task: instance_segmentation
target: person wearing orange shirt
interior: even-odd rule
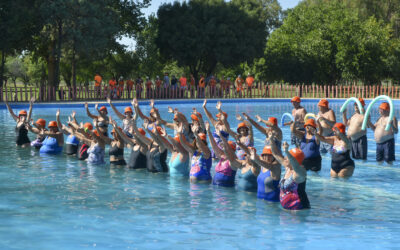
[[[161,96],[161,88],[162,82],[160,78],[158,77],[160,76],[156,76],[155,86],[156,88],[155,87],[156,92],[155,94],[156,98],[160,98]]]
[[[247,89],[247,96],[251,98],[252,97],[251,92],[253,85],[254,81],[254,77],[250,75],[252,74],[248,73],[248,75],[246,79]]]
[[[239,96],[240,98],[242,97],[242,93],[243,85],[244,81],[242,77],[241,79],[241,75],[238,75],[238,76],[235,81],[236,89],[236,96]]]
[[[101,89],[102,77],[98,74],[96,74],[94,78],[94,89],[97,96],[97,98],[99,98],[101,94]]]
[[[117,83],[115,79],[116,78],[113,78],[109,80],[109,86],[110,90],[109,95],[110,93],[110,98],[115,98],[116,96],[116,87]]]
[[[198,83],[199,87],[198,98],[204,98],[205,86],[205,80],[204,76],[201,76],[200,80],[199,81],[199,85]]]
[[[186,99],[187,87],[187,79],[183,73],[180,79],[179,78],[180,86],[180,97],[185,97]]]
[[[118,98],[122,98],[121,97],[123,94],[124,85],[124,81],[122,77],[121,76],[118,82],[118,89],[117,94]]]
[[[215,97],[216,83],[217,83],[214,76],[211,76],[211,78],[209,82],[210,86],[210,94],[212,98]]]
[[[132,89],[133,91],[134,82],[130,79],[126,81],[126,87],[128,94],[128,99],[132,98],[131,97],[131,94],[130,96]]]
[[[152,88],[153,83],[147,75],[146,80],[146,99],[149,99],[153,97]]]

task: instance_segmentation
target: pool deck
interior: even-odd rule
[[[290,101],[291,98],[246,98],[242,99],[207,99],[207,103],[216,103],[217,101],[221,101],[224,103],[236,103],[240,102],[249,103],[281,102],[286,101]],[[74,107],[82,107],[85,102],[81,101],[73,102],[69,101],[67,102],[38,102],[34,104],[35,108]],[[170,99],[166,100],[160,99],[155,99],[155,104],[157,105],[180,104],[185,103],[200,104],[204,102],[204,99]],[[29,108],[29,103],[25,102],[8,102],[12,108]],[[127,100],[113,100],[112,103],[116,106],[125,106],[131,102]],[[334,103],[339,103],[343,102],[347,100],[347,98],[328,98],[329,102]],[[92,107],[97,103],[103,105],[108,105],[107,100],[101,101],[88,101],[89,106]],[[303,103],[320,101],[319,100],[323,98],[301,98]],[[139,104],[146,105],[150,103],[150,100],[138,100]],[[7,107],[3,101],[0,105],[0,109],[4,109]],[[364,99],[368,103],[374,99]],[[400,100],[392,100],[398,105]]]

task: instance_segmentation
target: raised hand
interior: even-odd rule
[[[240,114],[236,114],[236,119],[239,121],[243,121],[244,120]]]
[[[202,108],[205,108],[207,103],[207,99],[205,99],[202,106],[204,107]]]
[[[161,127],[160,131],[160,135],[165,137],[167,134],[165,128]]]
[[[133,107],[137,108],[138,106],[138,102],[136,98],[134,98],[131,103]]]
[[[150,102],[150,104],[149,104],[151,108],[154,108],[154,99],[151,99]]]
[[[245,113],[243,112],[242,114],[245,119],[248,120],[249,120],[249,116]]]
[[[110,104],[111,104],[111,100],[108,96],[107,98],[107,103]]]
[[[88,103],[86,101],[84,105],[87,110],[88,108]]]
[[[32,98],[31,96],[30,102],[31,106],[35,101],[37,99],[33,96]]]
[[[196,115],[197,113],[197,109],[196,108],[192,108],[192,113]]]
[[[258,122],[261,122],[262,120],[262,118],[258,115],[255,116]]]
[[[221,101],[218,101],[216,105],[216,109],[219,110],[220,110],[222,105]]]
[[[173,108],[168,106],[168,113],[174,113],[174,110],[172,109]]]
[[[183,125],[184,124],[180,123],[177,128],[177,133],[183,133]]]
[[[76,112],[74,111],[72,111],[71,116],[73,118],[75,118],[76,114]]]
[[[250,159],[254,161],[256,158],[256,153],[254,148],[249,148],[250,154]]]
[[[58,109],[56,113],[57,118],[60,114],[60,109]]]
[[[207,131],[211,130],[210,129],[210,124],[207,120],[205,123],[206,132]]]
[[[149,122],[147,119],[144,119],[143,124],[143,126],[146,130],[148,128]]]
[[[98,103],[95,104],[95,108],[97,111],[98,107]]]

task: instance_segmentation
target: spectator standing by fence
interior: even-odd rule
[[[118,98],[119,98],[123,97],[124,87],[124,80],[122,76],[119,78],[118,85],[118,89],[117,94]]]
[[[131,95],[130,95],[133,90],[134,82],[130,79],[129,78],[126,82],[126,88],[128,92],[128,99],[131,99]],[[133,94],[132,95],[133,97]]]
[[[210,92],[210,97],[213,98],[215,97],[216,87],[217,82],[214,76],[211,76],[210,81],[209,79],[210,90],[211,94]]]
[[[100,98],[101,94],[101,90],[102,78],[99,74],[96,74],[94,78],[94,87],[97,98]]]
[[[195,94],[196,84],[195,79],[192,73],[190,76],[190,87],[189,85],[190,92],[190,96],[191,98],[195,98],[194,92]]]
[[[116,98],[116,89],[117,83],[114,77],[113,78],[109,80],[109,94],[111,99]]]
[[[230,97],[230,93],[231,83],[232,85],[230,77],[227,77],[226,81],[225,82],[225,88],[224,86],[225,95],[228,97]]]
[[[155,94],[156,98],[161,98],[161,88],[162,82],[159,77],[160,76],[156,76],[155,85],[155,92],[156,92]]]
[[[141,95],[143,87],[143,81],[140,76],[139,76],[136,81],[136,97],[137,99],[141,99]]]
[[[153,83],[147,75],[146,80],[146,99],[154,98],[152,92],[152,87]]]
[[[247,97],[251,97],[250,98],[252,97],[251,91],[252,91],[254,80],[254,78],[249,72],[248,75],[246,79],[247,89]]]
[[[179,97],[186,97],[184,98],[188,97],[186,95],[188,87],[187,86],[187,79],[183,73],[179,80],[180,84],[180,93]]]
[[[203,75],[202,75],[200,79],[198,84],[199,88],[198,89],[198,98],[204,98],[205,86],[205,79]]]
[[[235,81],[236,91],[236,97],[240,97],[240,98],[242,97],[242,93],[243,85],[244,81],[240,74],[239,74]]]
[[[168,98],[168,94],[167,94],[169,89],[170,81],[168,72],[165,72],[164,75],[163,83],[164,85],[164,91],[163,98]]]

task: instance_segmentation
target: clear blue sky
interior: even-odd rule
[[[164,3],[171,3],[177,0],[152,0],[151,3],[150,7],[147,8],[143,10],[144,14],[147,16],[151,14],[152,13],[156,13],[159,6]],[[296,6],[300,1],[301,0],[278,0],[283,10],[284,10],[288,8],[292,8]],[[119,42],[122,44],[129,46],[129,50],[133,50],[135,45],[135,40],[124,37]],[[182,0],[178,0],[182,2],[184,1]]]

